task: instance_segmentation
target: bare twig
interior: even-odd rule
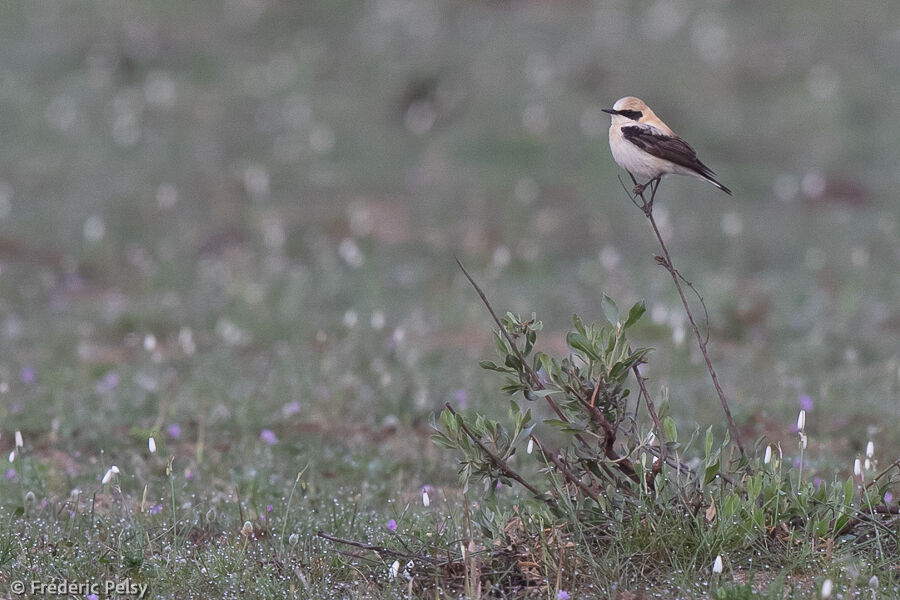
[[[645,190],[642,190],[634,197],[625,190],[631,200],[642,210],[649,221],[663,252],[663,257],[657,257],[657,262],[663,266],[670,274],[672,278],[705,361],[709,373],[719,398],[728,423],[731,434],[740,452],[742,457],[746,456],[742,440],[707,350],[708,338],[705,339],[696,323],[683,289],[681,281],[682,277],[679,271],[675,267],[667,247],[653,215],[652,207],[660,182],[658,178],[648,183],[650,191],[650,197],[647,201],[644,196]],[[641,198],[641,205],[636,202],[637,196]],[[638,185],[632,175],[632,180]]]
[[[470,283],[476,291],[497,325],[501,333],[507,341],[528,374],[531,381],[532,386],[539,390],[543,388],[536,373],[527,362],[510,335],[497,316],[484,293],[476,283],[473,278],[466,269],[458,257],[455,257],[456,262]]]
[[[874,477],[872,481],[865,485],[865,488],[868,489],[872,486],[876,484],[880,479],[892,470],[896,468],[900,467],[900,460],[896,460],[889,465]]]
[[[638,478],[632,462],[625,456],[621,456],[616,453],[614,449],[614,444],[616,437],[615,430],[599,409],[591,405],[580,396],[576,394],[576,397],[582,405],[588,412],[593,420],[600,426],[604,433],[604,454],[620,471],[630,479],[637,482]]]
[[[526,480],[515,471],[501,458],[495,454],[483,444],[479,437],[474,435],[461,418],[459,425],[466,434],[488,457],[493,464],[506,476],[514,480],[524,487],[537,497],[543,500],[553,507],[555,503]],[[444,405],[455,418],[457,414],[449,402]]]
[[[392,550],[382,546],[374,545],[338,537],[334,536],[323,531],[318,531],[317,536],[323,539],[371,551],[378,553],[405,559],[411,559],[436,564],[441,562],[427,555],[405,553]]]
[[[655,410],[655,406],[646,387],[645,379],[639,370],[638,365],[634,365],[632,369],[639,386],[640,393],[643,397],[654,425],[658,432],[660,443],[661,460],[666,463],[667,455],[667,441],[663,427]]]
[[[555,453],[546,451],[540,441],[536,436],[532,435],[531,438],[537,445],[543,456],[548,460],[554,464],[567,480],[575,485],[594,501],[599,503],[599,498],[596,492],[584,483],[566,466],[564,462],[555,455]]]
[[[541,391],[545,389],[537,374],[526,361],[511,337],[497,316],[486,296],[458,258],[457,256],[455,260],[493,318],[501,333],[505,338],[509,344],[525,370],[530,380],[529,384],[533,390]],[[545,394],[544,399],[557,416],[563,421],[570,422],[569,420],[549,394]],[[575,434],[575,439],[586,447],[591,447],[581,434]]]

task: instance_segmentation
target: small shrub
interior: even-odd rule
[[[708,572],[716,554],[731,556],[730,565],[742,558],[762,557],[773,565],[790,560],[823,561],[835,544],[877,537],[881,553],[892,551],[894,538],[876,535],[891,511],[876,508],[892,479],[887,477],[864,486],[859,478],[816,486],[785,466],[780,448],[757,444],[760,456],[743,457],[726,434],[718,441],[711,427],[702,434],[698,428],[683,442],[665,401],[657,411],[639,369],[650,358],[650,348],[631,345],[628,336],[645,312],[642,302],[631,307],[623,318],[612,300],[604,297],[605,323],[586,325],[576,316],[567,339],[569,354],[557,358],[536,350],[541,323],[533,313],[528,319],[507,312],[493,336],[500,361],[483,361],[480,366],[503,375],[502,391],[511,396],[508,420],[501,422],[480,414],[462,415],[448,404],[435,425],[434,442],[458,455],[460,483],[465,491],[482,497],[475,519],[495,551],[487,561],[520,585],[547,586],[577,572],[590,575],[591,581],[668,580],[674,572]],[[512,509],[495,497],[500,486],[519,487],[528,495]],[[766,597],[739,586],[717,589],[716,598]],[[546,406],[548,419],[534,416],[539,402]]]

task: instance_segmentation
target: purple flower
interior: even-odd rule
[[[397,523],[396,523],[395,519],[390,519],[387,524],[387,526],[388,530],[392,532],[396,531],[397,527]]]
[[[86,596],[87,600],[99,600],[99,598],[97,594],[93,594],[93,593]]]
[[[170,437],[174,439],[178,439],[181,435],[181,429],[180,425],[176,424],[170,424],[167,428],[167,432]]]
[[[269,445],[274,445],[278,443],[278,440],[276,435],[272,430],[268,429],[263,429],[260,433],[260,439],[265,443]]]
[[[97,384],[96,387],[98,393],[104,393],[113,390],[119,385],[120,379],[118,374],[114,371],[108,371]]]
[[[36,379],[36,371],[34,367],[30,366],[22,366],[20,374],[21,378],[24,383],[29,384],[33,383]]]
[[[282,407],[282,416],[290,416],[299,413],[301,410],[301,406],[298,401],[294,400],[286,404]]]
[[[813,399],[809,395],[803,394],[798,397],[798,404],[801,409],[807,411],[812,411],[814,404]]]
[[[888,491],[884,493],[884,501],[887,505],[888,504],[892,503],[894,499],[894,496],[892,492]]]
[[[150,514],[155,515],[162,511],[163,510],[163,506],[161,503],[157,503],[150,508]]]
[[[567,591],[563,590],[559,590],[557,594],[557,600],[570,600],[571,596],[570,595]]]
[[[9,468],[6,473],[5,477],[7,481],[11,481],[15,479],[16,477],[16,471],[14,468]]]
[[[819,489],[822,485],[823,481],[821,477],[815,476],[817,477],[813,477],[813,484],[815,489]]]
[[[269,504],[268,504],[266,508],[267,512],[272,512],[274,508],[273,505]]]

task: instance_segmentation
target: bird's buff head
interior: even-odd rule
[[[620,99],[615,103],[612,109],[603,109],[603,111],[612,115],[613,124],[624,121],[639,122],[646,122],[648,119],[656,117],[652,110],[640,99],[632,96],[628,96]]]

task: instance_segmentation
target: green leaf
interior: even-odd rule
[[[494,331],[494,339],[497,350],[499,354],[504,355],[510,354],[512,350],[507,343],[500,333]]]
[[[507,373],[511,372],[510,368],[500,366],[491,361],[487,360],[479,361],[479,366],[483,369],[490,370],[498,372]]]
[[[627,318],[624,324],[624,328],[628,328],[635,324],[643,315],[646,311],[646,307],[644,301],[642,300],[633,305],[630,310]]]
[[[848,478],[844,486],[843,493],[843,499],[842,501],[843,505],[849,507],[852,503],[854,487],[854,482],[852,477]]]
[[[595,352],[586,336],[580,333],[570,332],[567,336],[567,344],[573,349],[583,354],[587,357],[591,358],[595,360],[599,360],[599,356],[597,352]]]
[[[663,428],[665,433],[666,441],[669,442],[677,442],[677,431],[675,421],[670,417],[666,417],[663,421]]]
[[[604,293],[601,304],[604,314],[609,322],[614,325],[620,321],[618,308],[614,301]]]
[[[577,332],[581,334],[586,336],[586,329],[580,317],[576,314],[577,315],[573,315],[573,324]]]
[[[554,427],[563,432],[570,433],[580,433],[584,431],[584,428],[560,419],[546,419],[544,423]]]
[[[505,360],[506,366],[512,369],[517,372],[522,371],[522,364],[518,357],[513,354],[507,354]]]
[[[535,355],[535,370],[539,370],[538,365],[543,369],[548,376],[549,376],[552,371],[552,360],[546,353],[540,352]]]
[[[438,446],[451,450],[455,450],[457,447],[450,439],[445,436],[438,434],[434,434],[431,438],[433,443]]]
[[[518,404],[514,399],[510,399],[510,411],[511,415],[514,420],[521,416],[521,410]]]
[[[717,459],[716,462],[707,466],[705,470],[704,485],[709,483],[714,480],[720,469],[720,465]]]

